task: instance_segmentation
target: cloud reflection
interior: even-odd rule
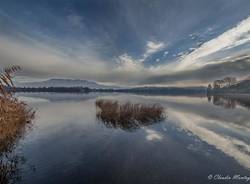
[[[213,146],[227,155],[233,158],[241,165],[248,169],[250,169],[250,146],[248,143],[241,140],[233,136],[227,135],[223,135],[222,133],[215,131],[217,130],[212,130],[207,127],[206,126],[211,123],[213,123],[218,127],[220,126],[220,122],[215,121],[206,119],[195,114],[192,114],[175,111],[170,111],[171,116],[175,118],[177,123],[183,130],[191,132],[192,134],[196,136],[203,141]]]

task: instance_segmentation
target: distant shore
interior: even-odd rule
[[[139,87],[133,88],[113,89],[96,89],[84,87],[45,87],[37,88],[23,87],[21,88],[20,87],[13,89],[17,93],[21,92],[30,93],[42,92],[61,93],[90,93],[94,92],[107,93],[128,93],[141,94],[145,94],[172,95],[191,95],[206,96],[207,91],[205,87],[188,87],[184,88],[178,87]]]

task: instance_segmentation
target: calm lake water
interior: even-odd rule
[[[238,175],[250,177],[250,113],[247,103],[221,98],[214,98],[159,96],[145,96],[121,94],[51,94],[41,93],[39,94],[19,94],[19,98],[25,101],[36,110],[36,117],[33,126],[17,144],[15,154],[20,155],[24,161],[19,164],[18,174],[21,178],[17,183],[30,184],[112,184],[188,184],[225,183],[250,183],[250,182],[242,179],[219,179],[217,175],[224,177]],[[135,128],[117,127],[108,126],[97,120],[95,103],[96,99],[115,99],[122,101],[149,103],[160,103],[165,109],[167,117],[164,121],[145,126]],[[216,179],[208,180],[210,175]]]

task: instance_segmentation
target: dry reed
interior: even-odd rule
[[[135,104],[128,102],[127,102],[123,104],[118,103],[118,101],[114,100],[105,100],[101,99],[96,101],[97,112],[96,115],[97,119],[101,120],[105,125],[109,127],[120,128],[128,130],[131,130],[139,128],[139,127],[147,125],[164,120],[166,118],[165,114],[164,109],[161,105],[157,104],[151,104],[153,105],[137,103]]]
[[[14,67],[7,68],[3,70],[2,74],[0,74],[0,183],[9,183],[13,179],[12,177],[16,170],[17,166],[17,161],[16,157],[10,156],[14,146],[19,139],[24,133],[27,128],[26,124],[29,124],[34,117],[34,111],[30,108],[23,102],[19,101],[13,94],[15,87],[12,80],[13,75],[16,71],[20,70],[20,66],[12,66]]]

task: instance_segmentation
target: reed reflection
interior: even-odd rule
[[[6,124],[2,123],[0,123],[0,133],[1,131],[0,138],[0,183],[3,184],[15,183],[15,182],[20,180],[21,179],[20,170],[20,165],[24,163],[25,161],[24,157],[15,152],[15,148],[20,139],[24,136],[27,131],[31,129],[32,125],[33,124],[29,121],[25,121],[24,123],[18,123],[17,125],[15,121],[10,121]]]
[[[96,101],[96,110],[97,108],[96,115],[97,119],[101,121],[106,127],[111,128],[119,128],[126,131],[133,131],[143,126],[145,126],[153,124],[161,121],[165,119],[166,117],[164,108],[161,105],[157,104],[153,104],[151,105],[138,103],[134,104],[129,102],[127,102],[123,104],[120,103],[116,100],[102,100],[102,99]]]

